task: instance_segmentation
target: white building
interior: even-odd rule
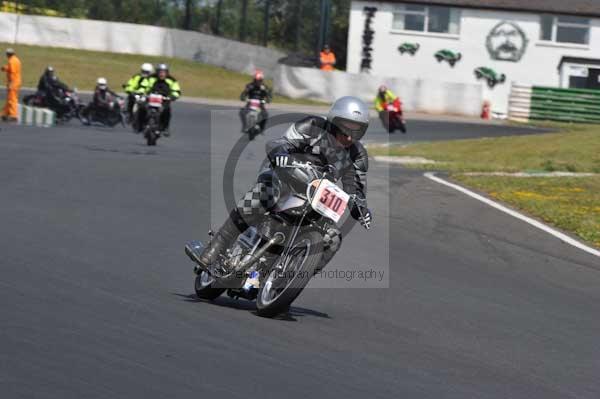
[[[490,100],[494,111],[506,113],[511,82],[544,86],[590,88],[600,89],[600,0],[389,0],[384,2],[366,1],[352,1],[348,42],[348,73],[367,73],[384,78],[403,78],[467,84],[481,82],[484,98]]]

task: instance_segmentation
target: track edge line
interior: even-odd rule
[[[531,225],[549,234],[574,247],[597,257],[600,257],[600,251],[593,248],[539,221],[520,213],[501,204],[465,188],[457,184],[452,183],[437,176],[431,172],[425,172],[424,176],[433,181],[458,191],[485,204]]]

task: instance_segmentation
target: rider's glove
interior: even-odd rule
[[[369,230],[371,226],[372,220],[372,213],[366,204],[366,200],[361,198],[355,197],[352,205],[351,212],[351,216],[356,220],[358,220],[365,229]]]
[[[324,173],[328,175],[333,177],[337,176],[337,168],[333,165],[332,165],[329,164],[324,167]]]
[[[293,159],[290,154],[285,153],[281,153],[279,154],[275,154],[272,158],[271,163],[272,161],[273,166],[280,167],[286,167],[290,165],[292,165]]]
[[[359,218],[359,220],[361,224],[366,230],[370,230],[371,226],[372,218],[372,213],[369,208],[365,208],[361,211],[363,212],[363,216]]]

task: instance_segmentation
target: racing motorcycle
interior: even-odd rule
[[[244,124],[243,131],[248,134],[249,140],[253,140],[256,136],[262,132],[262,129],[260,123],[260,117],[262,113],[262,106],[264,106],[265,102],[264,100],[254,99],[248,99],[246,106],[246,111],[244,119]]]
[[[80,100],[76,87],[72,91],[68,91],[60,89],[58,91],[57,96],[62,99],[63,104],[60,109],[53,109],[48,103],[45,95],[39,91],[35,93],[28,95],[23,98],[23,103],[28,106],[44,108],[50,108],[57,113],[57,120],[61,122],[67,122],[74,118],[80,119],[81,111],[86,107]]]
[[[123,126],[125,126],[125,103],[123,97],[116,97],[110,110],[98,110],[91,104],[83,108],[80,114],[80,118],[83,124],[90,125],[94,123],[109,127],[113,127],[120,123]]]
[[[214,300],[226,291],[230,298],[256,300],[257,314],[264,317],[273,317],[288,310],[293,301],[297,298],[321,265],[323,254],[323,238],[328,227],[338,223],[351,203],[358,200],[355,195],[349,195],[328,178],[327,168],[320,167],[308,162],[294,162],[289,166],[278,169],[277,174],[287,175],[294,183],[288,192],[284,193],[274,209],[268,212],[258,226],[252,226],[243,232],[215,265],[205,269],[199,260],[204,247],[203,242],[193,241],[185,245],[185,253],[195,264],[195,290],[198,298]]]
[[[386,103],[384,111],[380,112],[380,118],[383,125],[388,132],[388,133],[392,133],[396,130],[400,130],[403,134],[407,132],[406,123],[403,117],[402,105],[399,99],[397,99],[392,103]]]
[[[138,107],[144,107],[145,111],[145,123],[142,130],[148,146],[155,146],[162,133],[160,129],[160,117],[164,108],[170,100],[169,98],[158,93],[152,93],[147,96],[142,97],[138,103]],[[136,112],[140,112],[139,108]]]

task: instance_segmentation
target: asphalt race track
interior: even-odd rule
[[[235,111],[222,110],[212,114],[204,107],[177,103],[172,137],[149,149],[139,137],[124,129],[83,128],[76,123],[50,129],[1,125],[0,140],[0,394],[1,398],[277,398],[600,398],[600,261],[496,210],[422,177],[421,173],[373,163],[370,172],[370,203],[375,212],[374,229],[368,233],[355,228],[328,269],[339,270],[356,260],[387,271],[384,281],[389,288],[345,288],[345,281],[331,282],[342,287],[307,289],[286,317],[273,320],[256,317],[251,303],[223,298],[212,304],[197,300],[193,292],[192,266],[182,251],[185,241],[204,237],[210,225],[222,222],[226,206],[213,200],[221,195],[210,177],[222,172],[232,143],[240,137]],[[493,135],[486,125],[414,122],[406,140]],[[280,125],[248,146],[240,156],[234,188],[236,196],[252,183],[267,138],[282,134]],[[503,133],[525,134],[530,132],[501,127]],[[385,136],[376,125],[372,137]]]

